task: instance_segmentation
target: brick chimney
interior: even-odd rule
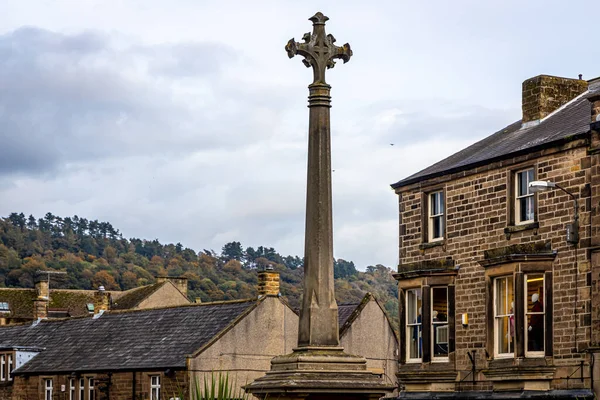
[[[48,314],[49,302],[49,288],[48,281],[43,279],[43,276],[39,275],[41,276],[36,276],[35,286],[36,294],[36,298],[33,305],[34,308],[33,313],[34,319],[43,318],[47,318]]]
[[[267,267],[266,269],[258,273],[258,291],[259,297],[266,296],[276,296],[280,294],[280,279],[279,272],[274,271],[272,267]]]
[[[166,281],[170,281],[172,283],[187,297],[188,287],[188,279],[184,277],[156,277],[157,283],[161,283]]]
[[[100,286],[94,293],[94,313],[97,314],[101,311],[108,311],[110,308],[110,294],[105,290],[104,286]]]
[[[523,82],[522,87],[522,111],[523,115],[522,120],[523,126],[527,126],[534,125],[544,118],[588,89],[588,82],[581,79],[574,79],[550,76],[548,75],[539,75]]]

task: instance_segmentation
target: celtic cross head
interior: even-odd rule
[[[308,68],[312,66],[314,77],[313,84],[326,84],[325,77],[325,70],[335,66],[335,58],[343,59],[344,63],[348,62],[353,54],[349,44],[347,43],[340,47],[334,45],[336,39],[330,34],[325,34],[325,23],[329,18],[318,11],[313,17],[308,19],[313,22],[313,32],[304,34],[303,38],[303,43],[296,42],[294,38],[290,39],[285,47],[290,59],[298,54],[304,57],[303,62]]]

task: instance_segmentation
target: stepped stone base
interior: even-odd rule
[[[329,399],[342,399],[357,400],[376,399],[393,390],[392,386],[384,384],[381,376],[367,370],[365,358],[344,353],[342,347],[304,347],[295,349],[291,354],[275,357],[271,362],[271,370],[261,377],[245,387],[246,391],[261,399],[295,400],[300,399],[312,400]]]

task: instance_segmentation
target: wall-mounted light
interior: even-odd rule
[[[467,327],[468,325],[468,315],[467,313],[463,313],[461,317],[461,319],[463,327]]]
[[[554,189],[558,189],[564,192],[569,195],[573,199],[574,203],[574,221],[566,225],[566,241],[571,244],[577,245],[579,241],[579,227],[578,223],[579,217],[578,212],[579,210],[577,197],[572,193],[563,188],[557,184],[553,182],[547,181],[531,181],[529,185],[530,192],[534,193],[538,192],[549,191]]]

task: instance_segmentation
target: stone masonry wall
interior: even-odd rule
[[[11,397],[3,397],[5,392],[0,390],[0,400],[45,400],[44,379],[53,378],[53,400],[69,400],[69,383],[70,375],[43,375],[30,377],[16,376]],[[167,399],[176,397],[187,398],[188,380],[186,371],[178,371],[167,376],[161,371],[155,372],[136,372],[136,400],[145,400],[150,399],[150,375],[157,375],[161,376],[161,398]],[[133,387],[133,372],[112,373],[110,392],[110,400],[131,400]],[[100,380],[106,380],[108,375],[101,373],[97,374],[84,374],[80,376],[86,379],[92,377],[99,380],[95,384],[95,400],[104,400],[108,397],[101,389],[105,384]],[[88,388],[85,389],[85,399],[79,399],[78,379],[76,379],[76,400],[88,400]],[[61,385],[65,385],[65,391],[61,391]]]
[[[486,312],[484,268],[477,262],[483,259],[485,250],[532,242],[549,241],[552,249],[559,252],[553,264],[554,282],[554,365],[565,367],[555,375],[562,378],[576,370],[581,360],[588,361],[584,352],[590,341],[590,264],[584,249],[576,249],[565,241],[565,224],[573,220],[573,202],[569,196],[558,190],[537,194],[538,228],[505,234],[505,229],[509,224],[509,187],[513,170],[535,166],[537,180],[551,180],[580,196],[580,247],[590,246],[590,205],[591,159],[586,153],[586,148],[582,146],[552,154],[548,152],[528,155],[480,168],[480,172],[446,181],[429,182],[445,188],[447,226],[444,245],[422,249],[421,212],[422,193],[429,190],[426,182],[399,189],[400,207],[400,264],[407,264],[427,260],[452,258],[460,268],[456,280],[456,369],[467,372],[472,368],[466,352],[477,349],[477,369],[486,368],[488,361],[484,350],[486,346]],[[469,313],[469,325],[465,328],[458,322],[462,313]],[[559,379],[552,382],[555,388],[565,387],[565,380]],[[485,380],[481,373],[477,379]]]

